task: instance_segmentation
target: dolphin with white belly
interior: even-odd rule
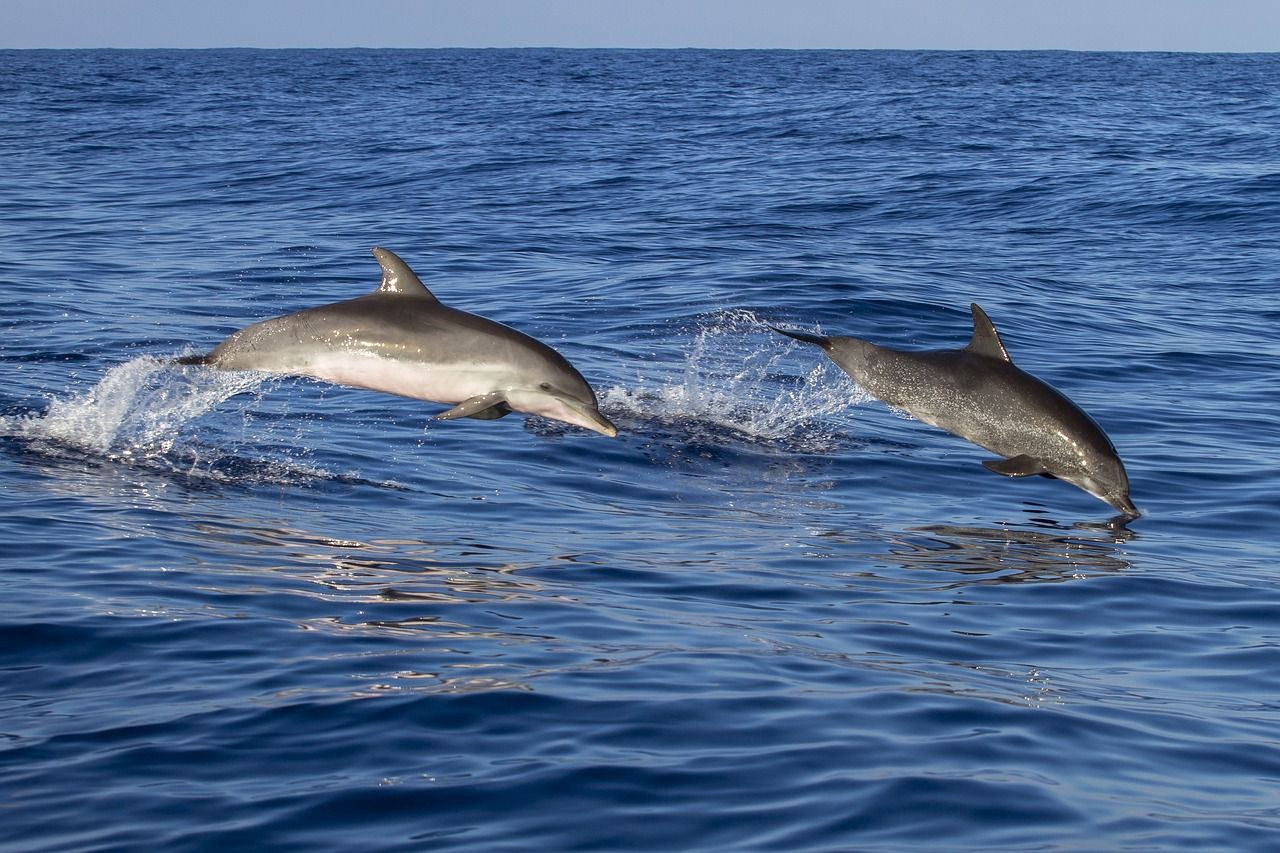
[[[179,358],[181,364],[200,364],[223,370],[249,370],[310,377],[334,383],[452,405],[436,419],[471,418],[494,419],[514,411],[532,414],[583,427],[613,438],[618,429],[600,413],[595,393],[579,372],[557,352],[541,342],[504,325],[442,304],[403,260],[387,249],[372,249],[382,269],[381,285],[374,291],[354,299],[311,308],[258,322],[233,333],[207,355]]]
[[[1087,414],[1058,391],[1013,364],[992,322],[978,304],[971,304],[974,326],[971,342],[963,349],[908,352],[885,348],[857,338],[817,335],[774,328],[782,334],[817,345],[864,389],[887,404],[1002,456],[982,463],[991,470],[1010,477],[1039,475],[1066,480],[1107,503],[1130,519],[1140,515],[1129,496],[1129,483],[1125,468],[1109,438]]]

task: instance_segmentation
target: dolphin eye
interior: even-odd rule
[[[542,382],[539,386],[540,391],[549,392],[552,388],[551,384],[547,382]]]

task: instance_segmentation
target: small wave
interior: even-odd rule
[[[681,430],[686,441],[714,443],[729,441],[804,452],[823,453],[846,440],[843,434],[831,421],[831,416],[870,398],[826,358],[818,357],[808,371],[798,374],[786,366],[794,363],[793,346],[768,329],[767,323],[752,311],[739,309],[717,312],[701,322],[680,373],[642,382],[638,386],[606,388],[601,396],[602,407],[611,418],[632,429],[659,426]]]

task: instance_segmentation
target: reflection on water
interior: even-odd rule
[[[1129,564],[1117,551],[1121,542],[1110,527],[1103,528],[1104,534],[1095,538],[1083,535],[1080,528],[1059,528],[1058,533],[1007,527],[995,528],[940,524],[917,527],[893,540],[888,551],[899,564],[908,569],[929,569],[985,577],[967,582],[986,583],[1015,583],[1071,580],[1129,569]]]
[[[349,537],[313,533],[288,524],[266,525],[259,519],[237,522],[226,520],[201,520],[192,527],[224,566],[205,566],[206,575],[216,571],[220,578],[218,595],[277,597],[276,610],[289,609],[299,630],[349,638],[358,644],[341,643],[335,658],[350,658],[347,677],[356,683],[339,688],[344,695],[376,698],[410,691],[460,693],[499,690],[528,690],[532,674],[524,661],[524,648],[546,659],[564,643],[541,622],[581,605],[577,601],[520,572],[575,556],[519,559],[521,551],[464,537],[448,542],[403,537],[357,540]],[[279,603],[279,595],[298,596],[310,602],[295,610]],[[564,667],[581,666],[580,655],[565,653]],[[379,641],[375,654],[360,640]]]
[[[224,543],[236,554],[255,553],[272,555],[268,565],[254,564],[242,567],[255,572],[265,568],[276,574],[302,579],[323,588],[329,594],[369,604],[415,602],[463,604],[526,599],[542,591],[538,582],[513,577],[515,572],[534,566],[529,560],[514,560],[509,549],[464,538],[455,541],[439,542],[409,539],[380,539],[364,541],[314,534],[288,526],[268,526],[247,520],[242,524],[207,521],[195,523],[192,528],[213,543]]]

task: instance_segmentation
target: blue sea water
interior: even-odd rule
[[[1280,56],[1050,53],[321,50],[0,52],[0,450],[0,845],[6,850],[1264,850],[1280,846],[1280,426]],[[362,294],[378,284],[373,245],[396,250],[446,303],[510,324],[553,345],[588,377],[621,433],[614,439],[538,419],[432,422],[441,406],[304,380],[173,367],[171,356],[205,351],[249,321]],[[960,347],[969,339],[971,300],[987,308],[1017,364],[1064,390],[1105,428],[1126,461],[1142,519],[1117,528],[1106,505],[1059,480],[1006,480],[979,467],[990,454],[874,402],[815,350],[770,333],[770,322],[857,336],[900,348]]]

